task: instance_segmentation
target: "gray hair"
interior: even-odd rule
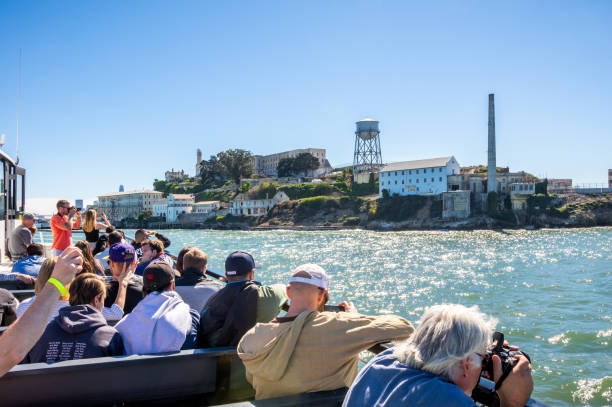
[[[406,342],[396,347],[395,354],[399,361],[412,367],[442,376],[452,381],[461,361],[476,352],[480,353],[484,352],[491,342],[492,331],[497,323],[496,319],[487,316],[479,311],[477,305],[470,308],[456,304],[444,304],[431,307],[423,315],[416,330]],[[479,364],[480,360],[476,361],[470,357],[470,363]]]

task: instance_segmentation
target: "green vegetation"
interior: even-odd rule
[[[492,191],[488,193],[487,198],[487,213],[489,216],[493,216],[498,213],[497,204],[498,199],[498,195],[496,191]]]
[[[273,182],[263,182],[255,188],[250,189],[247,195],[248,199],[265,199],[266,197],[271,198],[276,194],[279,189],[278,183]]]
[[[287,194],[291,200],[313,197],[328,195],[332,195],[334,193],[340,193],[341,191],[334,185],[327,183],[311,184],[313,183],[304,183],[300,184],[293,184],[283,185],[278,188]]]
[[[383,198],[378,202],[378,206],[374,209],[370,209],[369,213],[373,215],[375,219],[391,221],[400,221],[415,217],[418,211],[426,205],[427,201],[432,198],[422,196],[400,196],[396,195],[390,196],[385,188],[383,191]]]
[[[201,192],[195,195],[195,202],[208,201],[214,201],[229,202],[235,195],[233,191],[229,190],[214,190],[216,191]]]
[[[348,217],[344,219],[343,224],[345,226],[356,226],[360,224],[360,218],[358,217]]]
[[[318,159],[310,153],[300,153],[299,156],[283,158],[278,162],[277,171],[279,177],[284,177],[295,176],[301,174],[306,174],[310,170],[319,169],[320,163]]]

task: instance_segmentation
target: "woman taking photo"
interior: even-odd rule
[[[82,228],[85,234],[86,240],[89,244],[91,249],[94,250],[99,237],[99,229],[105,229],[112,226],[106,217],[105,213],[102,213],[102,218],[104,223],[97,221],[97,214],[96,210],[92,209],[88,209],[85,214],[84,218],[84,222]]]

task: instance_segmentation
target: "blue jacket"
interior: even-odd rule
[[[344,407],[400,406],[401,405],[417,407],[445,406],[450,407],[476,407],[475,402],[458,387],[444,378],[409,366],[399,362],[393,354],[393,349],[389,349],[376,356],[359,374],[349,390],[343,404]]]
[[[38,255],[35,255],[23,258],[13,264],[12,272],[16,273],[26,274],[36,278],[40,269],[42,265],[46,258]]]

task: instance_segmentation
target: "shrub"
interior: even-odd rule
[[[355,226],[359,225],[360,221],[360,218],[358,217],[348,217],[343,221],[343,225],[346,226]]]
[[[314,197],[325,195],[330,195],[335,192],[340,192],[334,185],[327,183],[314,184],[310,183],[301,183],[303,184],[298,184],[282,185],[279,189],[287,194],[289,198],[293,200],[305,198]]]
[[[414,217],[419,210],[424,207],[428,199],[430,198],[422,196],[393,196],[386,199],[384,196],[389,194],[383,194],[384,197],[378,201],[377,207],[374,211],[375,217],[378,219],[392,221],[399,221]]]
[[[279,187],[277,183],[271,182],[263,182],[258,186],[250,190],[248,194],[248,199],[265,199],[267,195],[271,199],[277,192]]]

